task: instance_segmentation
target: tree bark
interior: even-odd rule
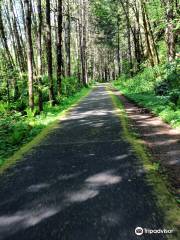
[[[160,63],[159,56],[157,49],[157,47],[155,41],[154,36],[150,22],[146,6],[146,4],[143,0],[144,8],[144,10],[147,22],[148,28],[149,28],[150,36],[152,40],[152,45],[151,43],[154,52],[154,56],[155,54],[157,64],[158,64]]]
[[[153,54],[151,49],[151,45],[149,39],[149,34],[147,22],[145,12],[143,1],[144,0],[141,0],[141,7],[142,15],[144,30],[145,34],[145,38],[146,42],[148,55],[150,62],[151,66],[153,67],[155,65],[153,57]]]
[[[46,0],[46,46],[47,60],[48,70],[49,88],[49,98],[51,105],[54,105],[55,103],[54,87],[53,78],[53,74],[52,57],[52,44],[51,29],[51,25],[50,8],[50,0]]]
[[[117,55],[118,69],[118,76],[122,75],[121,74],[121,64],[120,49],[120,29],[119,31],[120,25],[120,17],[118,16],[117,22],[117,26],[118,30],[116,31],[118,31],[117,35],[118,33],[117,38]]]
[[[6,51],[7,56],[9,60],[9,64],[12,69],[14,66],[14,62],[11,54],[9,48],[7,41],[6,33],[5,31],[3,22],[2,18],[2,14],[1,1],[0,4],[0,36],[2,40],[3,45]]]
[[[130,71],[130,75],[133,76],[133,69],[132,54],[131,39],[131,31],[130,26],[131,28],[130,24],[129,13],[129,6],[127,1],[126,6],[127,4],[127,13],[126,18],[127,24],[127,28],[128,44],[128,53],[129,59]]]
[[[26,28],[27,44],[27,55],[28,73],[28,83],[29,101],[29,106],[31,109],[32,111],[34,108],[34,97],[33,84],[34,80],[33,71],[33,48],[32,41],[31,24],[31,16],[30,1],[28,0],[24,0],[24,5],[25,9],[26,21],[25,19],[26,24]]]
[[[67,68],[66,66],[67,73],[66,73],[69,78],[71,75],[71,22],[70,9],[70,5],[69,0],[67,2],[67,17],[65,25],[65,38],[66,54],[66,60]]]
[[[37,41],[37,45],[38,51],[37,55],[38,71],[38,95],[39,99],[38,100],[39,112],[43,111],[43,104],[42,87],[42,5],[41,0],[38,0],[37,2],[38,20],[38,24]]]
[[[23,45],[22,47],[20,37],[17,24],[16,19],[16,18],[13,5],[13,1],[11,0],[9,0],[9,2],[10,10],[12,14],[13,30],[13,35],[14,35],[17,48],[18,59],[20,70],[21,72],[25,72],[26,68],[25,59],[23,49]]]
[[[167,0],[165,1],[166,13],[166,40],[168,52],[167,53],[168,57],[168,61],[171,62],[175,59],[175,41],[174,26],[173,22],[174,18],[174,0]]]
[[[87,86],[88,79],[87,78],[87,72],[86,55],[86,33],[87,21],[86,17],[87,11],[86,4],[86,0],[82,0],[82,25],[83,23],[82,30],[82,58],[81,56],[82,62],[82,79],[85,87],[86,86]]]
[[[58,26],[57,35],[57,78],[58,92],[59,96],[61,94],[61,90],[62,74],[62,60],[63,62],[62,55],[62,35],[63,27],[63,23],[62,0],[58,0],[57,7],[58,7],[57,12],[58,10],[57,21]]]

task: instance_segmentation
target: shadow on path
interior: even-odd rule
[[[20,162],[13,169],[9,170],[6,176],[1,177],[0,184],[0,239],[17,240],[91,240],[129,240],[140,239],[134,234],[134,229],[138,226],[150,228],[154,229],[163,228],[163,215],[156,207],[155,203],[156,199],[152,192],[152,187],[146,183],[144,170],[135,156],[129,144],[121,138],[122,131],[118,117],[116,117],[110,97],[103,86],[98,86],[92,93],[81,102],[78,107],[71,111],[70,115],[60,122],[58,127],[38,146]],[[152,235],[141,236],[141,239],[155,239]],[[157,239],[165,239],[165,236],[159,235]]]

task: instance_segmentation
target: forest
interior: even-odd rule
[[[149,109],[174,127],[180,127],[180,4],[179,0],[56,0],[0,0],[0,165],[21,146],[32,139],[57,117],[59,113],[73,104],[90,90],[91,86],[99,82],[109,82],[131,100]]]

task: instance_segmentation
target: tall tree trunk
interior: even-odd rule
[[[168,61],[171,62],[175,59],[175,39],[174,26],[173,22],[174,18],[174,0],[165,0],[166,14],[166,40],[168,52],[167,54],[168,56]]]
[[[0,3],[0,34],[2,41],[4,47],[6,51],[6,56],[8,57],[6,57],[8,61],[8,66],[10,70],[11,68],[11,71],[13,71],[15,66],[15,64],[9,48],[7,41],[6,33],[4,27],[2,19],[2,15],[1,2]],[[19,90],[16,77],[17,76],[13,77],[12,82],[13,80],[14,94],[14,100],[17,100],[19,96]],[[13,42],[12,42],[13,44],[15,43]],[[9,18],[9,15],[8,16]]]
[[[125,1],[125,5],[123,0],[120,0],[120,2],[124,11],[126,19],[126,27],[127,31],[128,43],[128,54],[130,69],[130,74],[133,75],[133,69],[132,54],[131,38],[131,32],[133,35],[133,37],[135,33],[134,32],[130,22],[129,11],[129,1],[127,0]]]
[[[146,17],[147,23],[149,30],[150,36],[152,40],[152,44],[151,44],[153,49],[154,55],[155,55],[157,64],[158,64],[160,63],[159,56],[157,49],[157,47],[155,41],[154,36],[150,22],[149,17],[146,6],[146,3],[143,1],[145,15]]]
[[[82,64],[82,79],[85,86],[87,86],[87,81],[88,83],[87,76],[87,72],[86,55],[86,33],[87,21],[86,17],[87,11],[86,0],[82,0],[82,25],[83,23],[82,30],[82,54],[81,58]]]
[[[79,14],[78,26],[79,30],[79,44],[80,52],[81,68],[81,80],[83,84],[84,85],[85,85],[85,81],[83,71],[84,73],[83,67],[84,69],[84,64],[83,49],[83,43],[82,34],[83,36],[82,27],[82,20],[83,22],[82,13],[82,0],[79,0],[78,14]]]
[[[70,77],[71,75],[71,23],[70,8],[70,4],[69,0],[67,2],[67,17],[65,25],[65,38],[66,54],[66,60],[67,68],[66,66],[67,72],[67,76]]]
[[[23,27],[24,25],[24,31],[25,29],[26,24],[25,19],[25,14],[24,9],[23,0],[20,0],[21,11],[22,17]],[[25,36],[26,38],[26,35]]]
[[[16,18],[13,5],[13,1],[11,0],[9,0],[9,2],[10,10],[12,14],[13,30],[13,34],[15,38],[17,49],[18,58],[20,70],[21,72],[25,72],[26,68],[25,60],[24,56],[23,47],[21,44],[20,36],[18,30],[17,21],[16,23]]]
[[[7,39],[5,31],[3,22],[2,17],[2,11],[1,4],[2,4],[0,1],[0,36],[2,40],[3,45],[6,51],[7,57],[9,59],[9,63],[12,68],[13,68],[14,64],[14,62],[11,54],[9,48],[7,41]]]
[[[117,55],[118,69],[118,76],[122,75],[121,74],[121,65],[120,50],[120,28],[119,30],[120,26],[120,17],[118,16],[117,22],[117,26],[118,30],[116,31],[118,31],[117,35],[118,33],[117,38]]]
[[[130,24],[129,13],[129,6],[128,4],[130,3],[126,2],[127,12],[126,18],[127,24],[127,28],[128,44],[128,54],[129,58],[130,72],[131,77],[133,74],[133,69],[132,54],[131,39],[131,31],[130,26],[131,28]]]
[[[18,57],[19,58],[18,52],[16,47],[15,38],[13,32],[11,21],[10,19],[8,6],[6,4],[5,8],[5,12],[8,25],[9,31],[10,31],[11,39],[12,44],[14,52],[15,61],[14,65],[16,64],[18,65],[19,63]]]
[[[42,89],[42,7],[41,0],[38,0],[37,2],[38,18],[38,24],[37,41],[38,51],[37,58],[38,62],[38,92],[39,98],[38,100],[39,112],[43,111],[43,106]]]
[[[148,26],[145,13],[144,4],[143,0],[141,0],[141,7],[142,15],[144,30],[145,34],[145,38],[147,46],[148,57],[149,57],[150,62],[151,66],[154,66],[155,65],[153,57],[153,52],[152,54],[151,46],[149,38],[149,33]]]
[[[62,63],[63,65],[62,60],[63,62],[62,55],[62,41],[63,21],[62,3],[62,0],[58,0],[57,7],[58,7],[57,11],[58,9],[57,22],[58,26],[57,35],[57,78],[58,92],[59,96],[61,94],[61,90],[62,74]]]
[[[79,33],[79,22],[77,19],[76,24],[76,45],[75,43],[76,48],[75,46],[76,51],[76,55],[77,69],[77,77],[79,80],[80,82],[81,80],[81,76],[80,67],[81,69],[80,62],[80,49],[79,42],[80,44],[79,36],[80,38]]]
[[[28,0],[24,0],[25,13],[26,17],[26,27],[27,45],[27,55],[28,73],[28,83],[29,101],[29,106],[31,109],[32,111],[34,108],[34,98],[33,83],[34,79],[33,72],[33,48],[32,41],[31,24],[31,16],[30,1]]]
[[[134,35],[133,37],[135,49],[134,48],[135,52],[135,55],[137,63],[137,68],[138,72],[140,69],[140,65],[144,57],[143,54],[143,48],[141,32],[140,21],[140,9],[139,2],[134,1],[134,4],[132,4],[132,9],[135,15],[136,21],[136,23],[134,27]]]
[[[53,78],[53,74],[52,57],[52,46],[51,29],[51,25],[50,8],[50,0],[46,0],[46,44],[47,60],[48,70],[49,88],[49,99],[51,103],[51,105],[54,105],[55,103],[54,87]]]

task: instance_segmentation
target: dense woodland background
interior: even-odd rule
[[[149,108],[175,127],[180,125],[180,28],[180,2],[176,0],[66,0],[0,0],[0,133],[1,137],[0,142],[0,164],[21,145],[39,133],[41,129],[45,126],[63,109],[71,104],[78,96],[83,95],[90,84],[94,82],[106,82],[116,80],[112,83],[131,99]]]

